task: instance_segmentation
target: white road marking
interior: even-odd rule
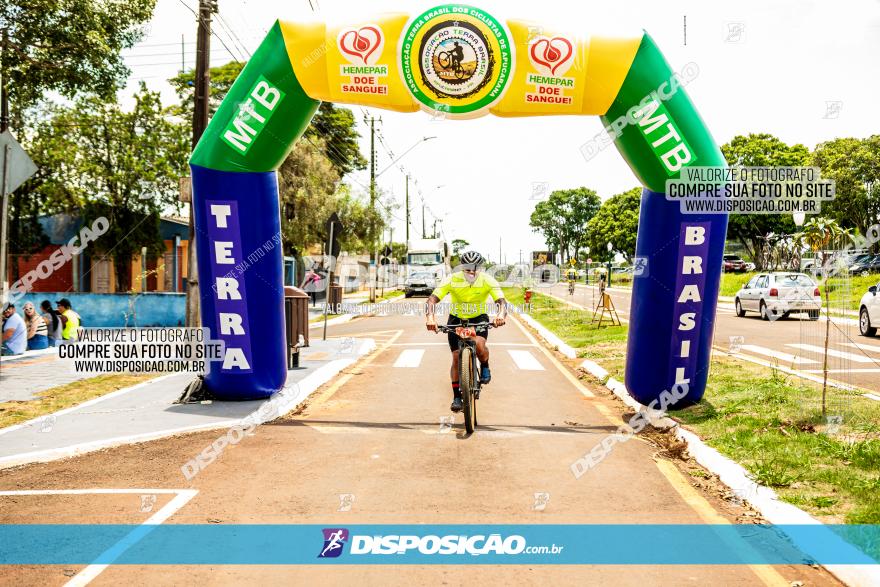
[[[87,585],[108,567],[114,561],[132,546],[141,540],[157,526],[164,522],[180,509],[197,494],[199,490],[185,489],[161,489],[139,488],[137,489],[86,489],[64,490],[24,490],[0,491],[0,496],[7,495],[76,495],[99,494],[177,494],[169,502],[128,534],[111,547],[99,555],[96,560],[109,560],[111,563],[90,564],[67,582],[64,587],[82,587]]]
[[[828,355],[831,356],[859,363],[874,363],[875,359],[861,355],[857,355],[850,353],[828,349]],[[822,356],[825,352],[823,347],[814,345],[798,343],[785,344],[786,346],[803,350],[814,352]]]
[[[880,346],[876,345],[869,344],[863,343],[839,343],[845,346],[856,348],[865,351],[876,352],[880,353]]]
[[[755,345],[745,344],[747,345],[741,345],[741,349],[746,350],[752,353],[778,359],[787,364],[793,364],[797,365],[802,364],[813,364],[819,362],[817,361],[796,356],[764,347]]]
[[[545,370],[538,360],[527,350],[512,350],[508,349],[508,352],[516,365],[519,369],[524,370],[541,371]]]
[[[393,367],[398,368],[418,368],[425,353],[425,349],[408,349],[403,351],[395,362]]]
[[[863,394],[863,396],[869,399],[871,399],[875,401],[880,401],[880,396],[877,395],[872,393],[867,393]]]
[[[306,422],[305,425],[310,429],[323,434],[368,434],[372,431],[367,428],[352,426],[341,426],[328,425],[330,426],[310,424]]]

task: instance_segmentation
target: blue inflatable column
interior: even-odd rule
[[[202,325],[208,328],[213,340],[222,340],[225,345],[224,360],[211,363],[205,379],[208,390],[220,400],[249,400],[266,398],[282,388],[286,379],[286,344],[278,188],[276,172],[237,172],[219,171],[192,165],[196,237]]]
[[[630,393],[639,403],[647,404],[677,383],[688,383],[688,394],[674,406],[679,408],[699,401],[704,392],[709,370],[714,324],[727,225],[727,214],[705,215],[681,214],[678,202],[666,201],[664,194],[643,189],[635,256],[646,260],[644,273],[634,277],[630,317],[631,324],[638,326],[637,333],[629,335],[625,382]]]

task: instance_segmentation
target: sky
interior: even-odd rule
[[[805,1],[741,0],[734,2],[658,1],[573,2],[569,0],[522,1],[520,0],[473,2],[500,19],[521,18],[584,35],[646,29],[652,36],[675,71],[691,61],[699,65],[699,75],[686,89],[719,145],[748,132],[768,132],[791,144],[800,142],[808,147],[838,137],[863,137],[880,132],[880,119],[876,116],[880,82],[880,0]],[[615,148],[606,149],[587,162],[578,149],[603,128],[597,117],[543,117],[503,119],[489,115],[475,120],[437,120],[424,113],[405,114],[353,106],[364,154],[369,155],[369,129],[364,121],[367,116],[382,118],[377,124],[377,172],[386,169],[395,157],[418,145],[378,178],[379,185],[399,206],[392,224],[394,241],[403,241],[405,170],[414,179],[410,186],[412,239],[421,236],[421,201],[426,205],[426,223],[429,234],[436,217],[447,240],[462,238],[493,260],[516,262],[533,250],[545,249],[542,237],[527,224],[535,203],[536,185],[552,190],[587,186],[605,198],[640,185]],[[299,20],[332,19],[394,11],[418,12],[436,3],[378,0],[294,0],[284,3],[268,0],[219,0],[219,17],[215,17],[211,63],[218,66],[234,58],[247,59],[276,19]],[[141,79],[152,89],[162,91],[166,104],[177,99],[165,80],[194,65],[197,0],[159,0],[143,41],[124,54],[132,74],[122,100],[128,99]],[[360,171],[346,178],[356,193],[366,195],[369,171]]]

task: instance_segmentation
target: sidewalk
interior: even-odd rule
[[[197,430],[225,429],[242,423],[242,419],[265,421],[279,417],[297,406],[314,391],[375,347],[373,339],[334,338],[326,341],[312,340],[310,347],[302,350],[300,369],[289,371],[285,389],[268,400],[179,405],[174,403],[193,376],[187,373],[170,375],[114,392],[65,410],[0,430],[0,469],[32,462],[44,462],[118,445],[149,440]],[[9,386],[4,380],[4,394]]]
[[[66,367],[62,367],[55,348],[36,351],[28,351],[22,355],[4,357],[0,363],[0,403],[12,401],[26,401],[33,400],[41,392],[51,388],[63,385],[94,376],[94,374],[74,372]]]

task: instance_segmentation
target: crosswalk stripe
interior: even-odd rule
[[[541,371],[545,370],[538,360],[532,355],[530,351],[524,350],[516,350],[508,349],[508,352],[518,368],[522,370],[530,370]]]
[[[392,367],[399,368],[417,368],[420,364],[425,352],[425,349],[407,349],[402,351]]]
[[[872,358],[845,352],[828,349],[828,355],[831,356],[859,363],[872,363],[876,361]],[[813,352],[823,355],[825,351],[823,347],[807,344],[797,343],[785,344],[785,346]]]
[[[752,353],[778,359],[787,364],[808,364],[817,363],[817,361],[801,357],[755,345],[744,344],[746,345],[741,345],[741,349],[746,350]]]
[[[845,346],[855,348],[866,351],[875,352],[880,352],[880,346],[876,345],[869,344],[863,343],[839,343]]]

